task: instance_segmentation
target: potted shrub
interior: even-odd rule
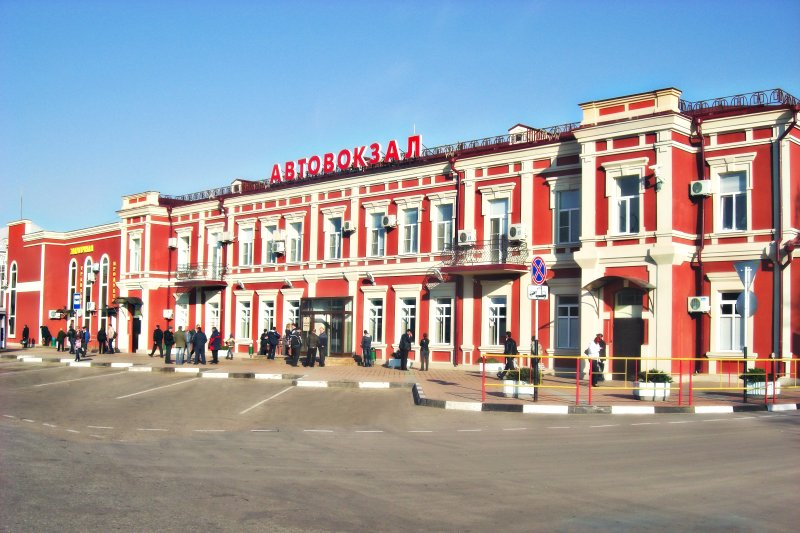
[[[672,382],[672,377],[667,373],[663,371],[655,369],[649,369],[651,370],[639,372],[637,378],[634,389],[634,396],[640,400],[644,400],[653,401],[657,400],[666,401],[670,395],[670,385]]]
[[[492,357],[487,358],[484,356],[478,357],[478,371],[483,371],[484,366],[486,375],[493,375],[503,370],[504,364],[497,359]]]
[[[529,395],[532,397],[534,393],[533,386],[530,382],[531,380],[531,369],[527,367],[511,370],[501,370],[498,375],[503,381],[503,392],[505,397],[519,397],[525,395]]]
[[[772,376],[767,376],[765,369],[761,368],[752,368],[747,370],[738,377],[743,381],[748,395],[757,396],[765,396],[765,390],[768,396],[780,394],[780,385],[779,381],[772,381]]]

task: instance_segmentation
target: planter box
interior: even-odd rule
[[[518,393],[517,392],[517,381],[513,380],[503,380],[503,393],[505,397],[509,397],[516,398]]]
[[[661,383],[641,382],[635,381],[634,396],[640,400],[649,401],[666,401],[670,395],[670,383]]]
[[[518,396],[520,398],[524,397],[529,398],[533,398],[534,392],[534,385],[527,382],[518,382],[519,386],[517,390]]]
[[[485,372],[487,376],[496,376],[498,372],[504,369],[504,363],[485,363]],[[477,364],[479,374],[481,372],[484,365],[480,363]]]
[[[758,396],[763,397],[765,394],[765,382],[756,382],[754,383],[750,383],[746,385],[747,394],[750,396]],[[771,382],[766,382],[766,392],[767,396],[780,395],[780,382]]]

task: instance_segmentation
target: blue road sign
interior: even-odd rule
[[[73,303],[73,310],[76,310],[80,309],[81,305],[81,297],[80,293],[75,292],[77,293],[73,293],[73,299],[72,297]]]
[[[536,256],[533,260],[531,268],[532,280],[535,284],[540,285],[544,283],[546,279],[547,272],[547,268],[545,262],[540,256]]]

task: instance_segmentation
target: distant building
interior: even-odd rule
[[[155,325],[220,327],[226,337],[232,332],[242,352],[267,327],[298,323],[302,330],[326,327],[332,355],[353,355],[362,331],[368,329],[380,359],[396,350],[400,335],[410,328],[417,339],[428,332],[433,364],[475,364],[481,355],[501,352],[505,330],[512,330],[523,353],[529,352],[535,334],[547,356],[576,356],[597,332],[604,332],[615,376],[630,375],[640,366],[693,370],[693,364],[680,358],[703,358],[696,370],[716,372],[726,368],[726,359],[741,357],[746,339],[750,357],[790,359],[800,352],[800,265],[793,262],[800,226],[800,139],[798,99],[779,90],[694,102],[683,101],[679,89],[668,89],[584,103],[582,122],[541,129],[517,124],[505,135],[422,150],[418,138],[378,147],[372,144],[276,165],[268,181],[239,181],[215,190],[175,197],[151,191],[123,197],[117,223],[62,233],[31,230],[28,220],[9,224],[7,312],[10,341],[19,342],[22,322],[55,330],[73,318],[95,331],[110,321],[118,331],[122,350],[144,351]],[[757,312],[744,322],[736,302],[744,288],[733,264],[752,260]],[[533,257],[541,257],[547,269],[548,298],[537,302],[528,298]],[[549,365],[574,369],[574,359],[550,359]]]

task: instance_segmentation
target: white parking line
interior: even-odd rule
[[[254,432],[277,432],[280,430],[276,429],[252,429],[249,431]]]
[[[671,421],[668,423],[673,424],[678,424],[691,423],[696,422],[693,420],[686,420],[682,421]]]
[[[36,421],[34,420],[25,418],[21,419],[26,422],[32,423]]]
[[[99,435],[93,434],[91,434],[88,436],[99,439],[103,439],[104,437]]]
[[[527,428],[503,428],[503,431],[520,431],[527,430]]]
[[[41,387],[58,384],[73,382],[83,380],[99,378],[112,376],[122,374],[127,372],[117,372],[113,373],[107,374],[102,374],[73,379],[47,383],[39,384],[30,387]],[[27,386],[22,388],[28,388]]]
[[[149,431],[164,432],[168,431],[168,429],[160,428],[137,428],[137,431]]]
[[[305,429],[302,431],[306,432],[325,433],[333,433],[333,430],[312,429],[311,429]]]
[[[53,424],[47,423],[43,423],[43,425],[48,427],[55,428],[58,426]]]
[[[196,429],[192,431],[194,432],[213,433],[221,432],[225,432],[227,430],[221,429]]]
[[[592,428],[596,428],[613,427],[617,427],[620,425],[616,424],[606,424],[604,425],[593,425],[589,427]]]
[[[240,412],[239,414],[242,415],[257,407],[270,400],[284,393],[289,390],[293,389],[295,387],[288,387],[283,390],[277,393],[266,399],[262,400],[250,407]]]
[[[657,422],[645,422],[641,423],[631,423],[630,426],[636,426],[651,425],[655,425],[660,424]]]
[[[431,430],[410,430],[407,432],[412,433],[433,433],[433,431]]]
[[[17,371],[0,373],[0,377],[10,375],[14,375],[19,374],[36,372],[50,370],[59,369],[64,368],[61,366],[54,366],[54,367],[35,369],[28,369]]]
[[[89,425],[86,427],[94,429],[114,429],[114,427],[103,426],[99,426]]]
[[[17,418],[13,415],[4,414],[3,416],[7,418],[13,419]]]
[[[81,432],[76,430],[70,429],[66,429],[67,432],[75,433],[76,433],[76,434]]]
[[[354,432],[359,433],[382,433],[385,431],[381,430],[357,430]]]
[[[569,429],[572,427],[566,426],[553,426],[549,427],[546,427],[546,429]]]
[[[458,432],[480,432],[483,430],[481,429],[459,429]]]
[[[121,396],[114,399],[123,399],[142,394],[149,392],[183,384],[194,381],[200,378],[192,378],[190,379],[171,384],[153,388],[126,395]]]

